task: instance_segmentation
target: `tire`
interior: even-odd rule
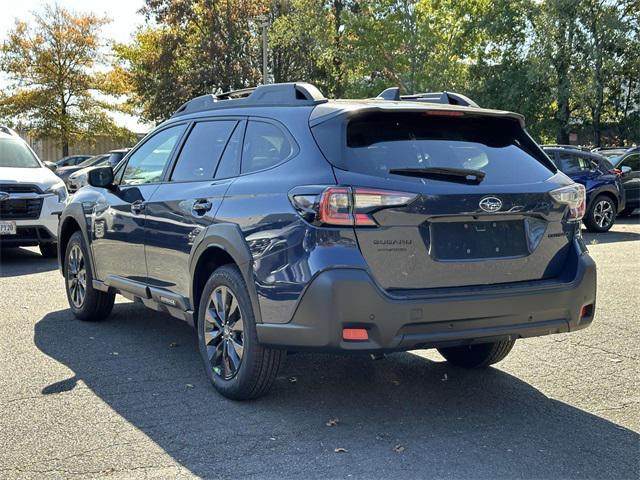
[[[106,319],[111,312],[114,304],[115,294],[104,292],[94,289],[92,285],[93,275],[91,263],[85,259],[89,258],[88,250],[81,232],[77,231],[71,236],[65,252],[64,261],[65,284],[67,296],[71,311],[79,319],[85,321],[100,321]],[[79,296],[84,288],[84,296]]]
[[[616,206],[613,200],[609,197],[605,195],[598,195],[592,202],[583,220],[583,221],[588,231],[601,233],[607,231],[615,224],[616,210]]]
[[[257,398],[268,392],[286,355],[286,351],[268,348],[258,344],[254,314],[249,295],[242,275],[234,265],[226,265],[219,268],[212,274],[204,287],[198,311],[197,327],[199,348],[205,370],[209,379],[217,391],[225,397],[236,400],[245,400]]]
[[[456,366],[466,368],[484,368],[501,361],[507,356],[515,344],[515,340],[504,340],[498,342],[468,345],[453,347],[439,348],[438,351],[448,362]]]
[[[41,253],[42,256],[46,258],[56,258],[57,256],[57,245],[53,243],[45,243],[39,245],[39,249]]]

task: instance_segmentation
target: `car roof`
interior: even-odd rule
[[[375,98],[373,99],[355,99],[331,100],[315,107],[310,118],[310,122],[312,126],[316,125],[336,116],[351,112],[364,110],[379,111],[421,111],[430,110],[459,112],[474,115],[511,118],[518,121],[524,127],[524,116],[520,114],[508,111],[482,108],[470,106],[433,103],[426,101],[402,100],[398,101],[384,100]]]
[[[401,97],[397,88],[387,89],[374,99],[347,99],[329,100],[313,85],[302,82],[263,85],[253,88],[240,90],[218,95],[209,94],[194,98],[181,106],[166,123],[195,114],[202,116],[214,115],[223,112],[227,115],[254,113],[257,109],[290,107],[295,109],[306,108],[312,110],[309,119],[311,127],[336,116],[358,110],[403,111],[414,111],[437,110],[463,112],[467,114],[513,118],[524,127],[524,117],[519,114],[507,111],[479,108],[477,104],[463,95],[446,92],[426,93]],[[387,95],[391,91],[392,95]]]

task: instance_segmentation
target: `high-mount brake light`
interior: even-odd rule
[[[353,187],[327,187],[320,198],[318,219],[322,224],[331,225],[377,226],[377,224],[370,214],[376,211],[385,208],[402,206],[408,204],[416,198],[417,194],[412,193]]]
[[[586,191],[584,186],[580,184],[575,183],[573,184],[559,188],[550,192],[550,195],[559,203],[567,205],[569,208],[569,213],[568,220],[574,222],[580,221],[584,215],[586,207]]]
[[[429,110],[423,113],[423,115],[428,116],[434,116],[457,117],[461,117],[465,115],[465,113],[460,111],[442,110]]]

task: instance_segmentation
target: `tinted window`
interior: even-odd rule
[[[592,165],[590,161],[577,155],[567,152],[559,152],[558,157],[558,168],[564,173],[575,173],[583,171],[588,171],[592,169]]]
[[[231,133],[237,122],[233,121],[211,121],[197,123],[191,131],[180,153],[171,178],[172,181],[190,181],[212,179],[221,156]]]
[[[425,112],[366,112],[355,116],[350,120],[338,117],[313,128],[313,133],[327,159],[339,168],[355,172],[384,177],[392,177],[389,171],[393,169],[445,167],[449,168],[481,170],[486,174],[482,184],[520,183],[548,179],[552,174],[552,164],[515,120],[483,117],[446,117],[429,115]]]
[[[249,121],[245,135],[242,157],[242,173],[247,173],[268,168],[277,164],[288,158],[292,152],[292,147],[290,143],[282,130],[276,126],[270,123],[255,121]]]
[[[630,167],[633,171],[639,171],[640,169],[640,154],[633,154],[635,155],[631,155],[626,158],[621,162],[620,166],[626,166]]]
[[[141,147],[136,150],[129,159],[126,166],[120,183],[124,185],[134,185],[157,182],[161,180],[163,171],[179,138],[180,138],[185,128],[184,124],[165,129],[159,132],[146,141]]]
[[[39,168],[41,165],[31,151],[23,141],[9,138],[0,139],[0,167],[19,168]]]
[[[237,176],[240,172],[240,156],[243,137],[245,129],[244,127],[245,123],[241,122],[236,127],[231,137],[228,142],[221,159],[215,174],[215,178],[228,178]]]

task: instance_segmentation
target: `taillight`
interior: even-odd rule
[[[559,188],[550,192],[550,195],[559,203],[567,205],[569,208],[569,215],[567,219],[570,221],[580,221],[584,215],[586,206],[586,195],[585,186],[575,183],[568,186]]]
[[[416,198],[418,194],[412,193],[353,187],[328,187],[320,194],[320,198],[316,205],[308,195],[294,195],[292,199],[296,207],[307,220],[318,222],[327,225],[352,226],[376,226],[377,224],[371,214],[381,209],[406,205]],[[307,215],[312,208],[317,212],[313,219]]]

